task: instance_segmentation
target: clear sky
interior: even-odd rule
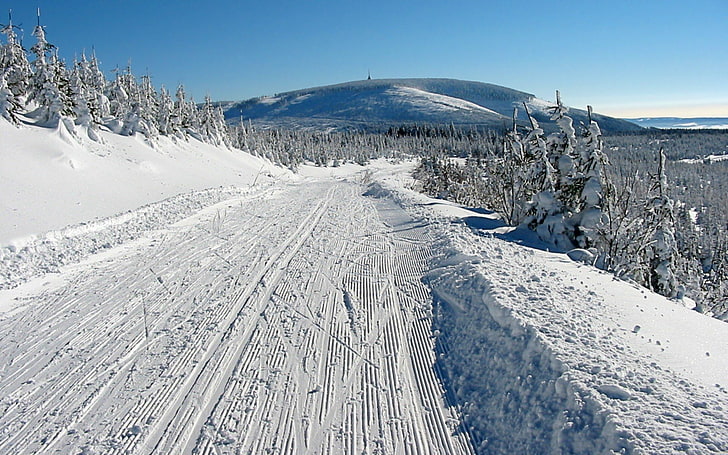
[[[294,0],[290,1],[178,0],[1,0],[0,9],[13,9],[13,22],[23,24],[25,47],[31,47],[36,5],[40,6],[49,41],[59,47],[62,57],[70,62],[76,54],[94,47],[107,76],[115,66],[125,66],[130,59],[135,75],[149,72],[155,84],[173,88],[181,82],[198,101],[208,94],[215,100],[237,100],[303,88],[364,79],[370,69],[373,78],[418,77],[442,77],[493,83],[532,93],[553,101],[555,89],[560,89],[566,104],[580,107],[591,103],[598,112],[625,117],[652,116],[728,116],[728,0],[656,0],[500,1]],[[0,23],[8,22],[3,13]]]

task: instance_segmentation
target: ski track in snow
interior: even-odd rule
[[[283,186],[278,190],[234,196],[175,224],[153,230],[99,258],[65,271],[66,283],[20,298],[23,309],[0,322],[0,453],[204,453],[474,453],[459,416],[459,409],[448,401],[435,367],[435,341],[432,333],[431,297],[421,278],[429,266],[432,240],[429,230],[390,201],[364,197],[360,184],[330,182]]]
[[[185,195],[118,216],[54,233],[7,254],[2,263],[8,288],[48,270],[60,270],[0,295],[14,297],[12,308],[0,316],[0,453],[126,454],[171,453],[231,454],[236,453],[464,453],[728,453],[728,399],[725,382],[714,386],[705,379],[721,378],[720,371],[698,378],[661,363],[675,346],[649,338],[650,327],[634,326],[635,313],[622,314],[608,299],[623,298],[645,311],[644,325],[660,323],[647,313],[674,310],[606,274],[555,255],[473,232],[432,208],[439,203],[382,181],[366,187],[354,181],[324,179],[245,190],[221,189]]]

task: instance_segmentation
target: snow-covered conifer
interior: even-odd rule
[[[531,116],[525,103],[524,105],[531,129],[524,141],[529,163],[526,172],[526,180],[530,186],[530,205],[529,210],[530,218],[528,222],[529,226],[534,228],[544,220],[551,212],[554,199],[556,171],[550,161],[543,130],[535,118]]]
[[[206,142],[216,145],[225,145],[227,141],[227,130],[225,125],[224,116],[220,108],[213,105],[210,96],[206,95],[204,103],[200,109],[199,118],[199,132]]]
[[[604,191],[605,180],[604,167],[608,166],[609,162],[602,149],[603,145],[600,128],[596,122],[592,120],[592,106],[587,106],[589,124],[583,134],[584,145],[580,153],[579,185],[581,188],[579,213],[576,240],[579,247],[584,248],[596,247],[599,240],[599,226],[606,222],[604,210],[604,198],[609,193]]]
[[[4,74],[0,71],[0,117],[4,118],[14,124],[18,124],[18,120],[17,115],[20,110],[20,106],[15,96],[8,86]]]
[[[192,99],[188,99],[183,85],[180,84],[177,89],[175,94],[174,111],[174,116],[180,127],[184,138],[188,134],[195,132],[199,124],[198,111]]]
[[[552,164],[558,173],[556,195],[563,207],[564,212],[569,212],[573,213],[578,205],[581,189],[578,172],[578,155],[576,151],[577,140],[572,118],[567,115],[569,109],[561,103],[560,91],[556,91],[557,105],[552,108],[553,112],[551,118],[559,127],[560,131],[548,136],[547,145]]]
[[[666,156],[663,149],[660,149],[658,171],[657,175],[653,176],[653,184],[651,190],[654,194],[648,201],[646,206],[647,230],[651,232],[650,245],[647,251],[647,258],[649,262],[649,280],[647,284],[656,292],[669,297],[674,297],[677,292],[677,282],[675,274],[675,265],[678,253],[676,247],[674,227],[674,203],[667,193],[668,188],[665,167]]]
[[[156,103],[158,107],[156,124],[160,134],[168,136],[174,136],[180,132],[180,125],[174,109],[174,103],[167,89],[163,85],[158,93]]]
[[[70,73],[69,81],[74,107],[74,112],[76,119],[76,124],[90,127],[93,123],[89,102],[92,96],[88,87],[85,82],[85,74],[87,63],[84,55],[81,60],[74,61],[73,67]]]
[[[110,108],[110,103],[108,98],[105,93],[108,83],[103,73],[100,69],[98,60],[94,51],[85,67],[83,80],[90,92],[95,97],[89,101],[89,107],[93,118],[96,123],[103,124],[104,120],[111,115]]]
[[[523,220],[529,207],[531,183],[527,174],[527,169],[530,164],[522,139],[517,128],[517,109],[514,109],[512,125],[512,129],[506,133],[504,144],[504,155],[498,164],[499,173],[503,183],[499,211],[504,217],[506,222],[512,225],[517,225]]]
[[[109,114],[118,122],[123,120],[131,109],[129,99],[129,95],[125,89],[121,71],[117,68],[114,72],[116,73],[114,78],[108,85],[106,91],[106,96],[109,101]],[[112,128],[115,132],[118,128]]]
[[[15,31],[18,27],[12,24],[12,14],[10,11],[9,16],[8,24],[3,26],[0,31],[6,38],[6,44],[0,48],[0,70],[4,75],[8,89],[12,92],[17,102],[20,102],[20,98],[26,96],[28,89],[31,73],[31,69],[25,52],[18,40]]]
[[[37,39],[35,44],[30,51],[35,55],[35,59],[32,63],[33,72],[30,80],[29,101],[33,101],[38,105],[33,115],[42,123],[56,124],[62,115],[72,115],[70,92],[67,73],[64,65],[58,58],[53,46],[46,40],[45,27],[40,25],[40,19],[33,31],[33,36]]]
[[[553,112],[551,118],[559,127],[559,131],[548,136],[546,143],[546,148],[550,163],[556,172],[554,180],[554,192],[542,191],[536,195],[534,203],[540,216],[534,222],[537,232],[541,238],[563,249],[570,249],[576,246],[574,225],[576,221],[575,215],[579,210],[579,201],[583,186],[583,180],[578,173],[578,157],[576,153],[576,135],[572,119],[567,114],[568,108],[561,103],[560,92],[556,91],[557,105],[552,108]]]

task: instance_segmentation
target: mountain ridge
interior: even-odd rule
[[[525,126],[529,124],[523,104],[547,132],[557,128],[550,118],[549,108],[554,104],[526,92],[489,83],[441,78],[402,78],[398,79],[371,79],[307,88],[236,102],[225,103],[225,118],[232,123],[241,118],[261,126],[300,129],[378,129],[405,124],[451,124],[463,127],[473,127],[489,129],[504,129],[510,127],[514,107],[518,110],[518,123]],[[593,117],[604,131],[632,131],[641,129],[637,124],[594,113]],[[576,124],[587,123],[587,111],[571,108],[570,113]]]
[[[646,128],[671,129],[728,129],[728,117],[642,117],[640,118],[631,118],[627,120]]]

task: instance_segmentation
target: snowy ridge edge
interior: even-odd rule
[[[435,328],[440,349],[439,365],[448,386],[463,406],[463,417],[478,451],[490,453],[610,453],[634,449],[624,432],[620,432],[605,408],[576,382],[572,381],[569,370],[533,329],[527,326],[514,315],[511,309],[501,304],[491,290],[491,284],[472,263],[436,268],[425,278],[434,295]]]

